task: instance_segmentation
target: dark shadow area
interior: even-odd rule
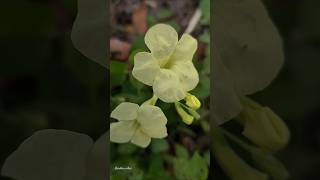
[[[291,174],[291,179],[295,180],[302,179],[320,179],[319,167],[320,161],[320,131],[319,127],[320,109],[320,78],[319,74],[320,60],[320,25],[318,20],[320,16],[319,6],[320,2],[311,0],[301,1],[297,0],[291,1],[285,1],[265,0],[266,7],[279,30],[284,42],[284,50],[286,58],[282,71],[272,85],[263,94],[257,94],[256,99],[277,109],[278,112],[286,122],[291,131],[291,140],[288,146],[280,155]]]
[[[33,0],[21,0],[17,2],[3,0],[0,4],[0,17],[1,23],[0,33],[1,49],[0,74],[0,168],[8,156],[17,149],[20,144],[36,132],[45,129],[55,129],[68,130],[66,134],[79,133],[88,137],[92,143],[102,136],[108,129],[106,114],[108,109],[107,98],[107,69],[93,61],[102,60],[89,59],[83,55],[75,47],[71,40],[71,30],[77,14],[77,1],[47,0],[43,1]],[[68,142],[60,142],[59,146],[69,146]],[[29,164],[32,168],[32,156],[28,156]],[[47,156],[55,154],[49,150]],[[34,150],[40,150],[38,146],[34,146]],[[105,136],[104,144],[109,140]],[[105,40],[104,47],[106,48],[107,41]],[[106,165],[107,160],[103,159]],[[42,171],[38,168],[37,172]],[[75,138],[74,143],[78,141]],[[40,159],[34,159],[35,162]]]
[[[234,115],[246,110],[242,100],[237,100],[239,96],[247,95],[262,106],[271,108],[285,123],[290,131],[290,141],[284,149],[269,153],[281,161],[289,173],[289,179],[295,180],[306,179],[319,179],[320,149],[319,121],[320,113],[320,78],[319,74],[320,60],[320,28],[318,20],[320,15],[319,7],[320,2],[311,0],[301,1],[297,0],[291,1],[264,0],[263,4],[270,20],[263,20],[264,10],[260,9],[257,1],[246,0],[242,1],[231,0],[225,1],[216,0],[213,6],[216,11],[212,13],[216,19],[214,25],[213,44],[220,50],[213,53],[214,64],[213,73],[218,80],[213,79],[213,90],[218,87],[217,91],[213,92],[214,114],[220,119],[234,117],[234,119],[226,123],[221,127],[237,135],[237,137],[230,136],[230,134],[224,133],[228,143],[236,153],[250,165],[260,171],[267,172],[273,176],[280,175],[280,168],[284,171],[283,166],[270,157],[260,161],[266,163],[259,167],[259,161],[254,162],[258,159],[250,150],[246,149],[239,143],[234,143],[234,139],[253,145],[262,146],[255,141],[242,132],[246,127],[239,117]],[[234,175],[238,172],[230,167],[216,168],[215,179],[227,179],[222,171],[231,170],[225,174]],[[268,141],[268,136],[255,129],[255,135],[262,135],[262,141]],[[279,34],[270,34],[270,22],[273,23]],[[264,179],[263,175],[244,168],[258,179]],[[279,56],[283,56],[282,66],[277,64]],[[260,125],[255,124],[264,131],[268,124]],[[238,64],[232,62],[234,58],[240,60]],[[280,71],[271,77],[271,71]],[[232,76],[220,76],[224,74],[230,73]],[[258,119],[263,116],[252,116]],[[222,27],[228,22],[229,26]],[[282,48],[282,55],[278,50]],[[278,119],[274,115],[272,120]],[[232,83],[228,84],[231,78]],[[221,68],[222,63],[225,67]],[[268,80],[263,78],[272,78]]]

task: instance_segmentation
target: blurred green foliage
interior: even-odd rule
[[[209,25],[210,23],[210,0],[201,0],[200,4],[200,8],[202,12],[202,17],[200,22],[205,25]]]

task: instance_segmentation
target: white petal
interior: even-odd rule
[[[125,143],[129,142],[132,138],[137,128],[137,123],[134,121],[119,121],[121,122],[111,123],[110,126],[110,140],[111,142],[120,143]]]
[[[155,95],[160,99],[165,102],[169,103],[176,102],[181,100],[185,97],[186,93],[183,86],[182,85],[177,74],[170,70],[166,69],[161,69],[159,74],[156,77],[153,86],[153,90]]]
[[[179,41],[174,52],[173,53],[170,59],[170,61],[177,62],[181,62],[192,61],[193,56],[195,53],[197,49],[197,40],[195,39],[191,36],[187,34],[183,34],[183,35]]]
[[[189,62],[178,63],[171,66],[170,69],[171,70],[175,72],[178,76],[182,85],[183,86],[185,91],[187,91],[187,92],[192,90],[196,87],[199,82],[199,75],[197,71],[192,62],[189,61]]]
[[[144,52],[140,52],[136,54],[134,58],[134,67],[132,71],[133,76],[138,80],[147,85],[152,86],[155,76],[159,73],[160,69],[159,63],[150,53]]]
[[[139,129],[137,129],[131,141],[131,143],[135,144],[141,147],[145,148],[149,145],[151,141],[151,137],[150,137],[143,132]]]
[[[159,60],[161,65],[164,65],[173,52],[178,42],[178,35],[174,28],[168,25],[164,24],[158,24],[156,25],[151,27],[147,32],[145,36],[145,42],[147,46],[150,50],[153,56],[158,60]]]
[[[123,102],[114,109],[111,113],[111,117],[120,121],[133,120],[137,118],[137,113],[139,106],[139,105],[132,103],[127,102]]]
[[[167,136],[167,130],[166,126],[167,122],[167,119],[162,111],[159,107],[148,105],[144,105],[139,108],[137,121],[139,122],[141,130],[148,135],[153,138],[163,138]]]

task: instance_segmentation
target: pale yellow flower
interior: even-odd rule
[[[144,148],[148,146],[151,142],[151,138],[163,138],[167,136],[167,127],[166,129],[167,120],[161,109],[158,107],[150,105],[144,105],[140,106],[134,103],[124,102],[117,106],[112,112],[111,117],[118,120],[120,122],[110,123],[110,141],[117,143],[126,143],[130,142]]]
[[[178,42],[178,35],[174,28],[165,24],[157,24],[149,29],[145,36],[145,43],[151,52],[140,52],[135,55],[134,60],[134,67],[132,73],[135,78],[145,84],[153,87],[154,94],[163,101],[169,103],[176,102],[184,99],[188,91],[190,91],[196,87],[199,81],[199,75],[192,62],[193,56],[197,48],[197,40],[187,34],[183,34],[180,40]]]

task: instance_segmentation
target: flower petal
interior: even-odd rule
[[[190,91],[196,87],[199,82],[199,76],[197,71],[192,62],[188,61],[190,62],[179,63],[175,64],[170,67],[170,70],[174,71],[178,76],[181,83],[185,91]]]
[[[138,80],[147,85],[152,86],[155,76],[159,73],[160,69],[159,63],[151,54],[151,53],[144,52],[140,52],[136,54],[134,58],[134,67],[132,71],[133,76]]]
[[[111,142],[120,143],[125,143],[129,142],[132,138],[137,128],[137,123],[134,121],[119,121],[121,122],[111,123],[110,126],[110,140]]]
[[[268,12],[261,1],[247,1],[237,4],[226,1],[220,1],[215,4],[213,17],[215,17],[215,31],[213,35],[215,39],[212,43],[219,48],[222,61],[226,69],[230,70],[235,86],[235,90],[241,95],[249,95],[266,88],[278,74],[284,62],[284,53],[282,39],[276,27],[269,16]]]
[[[198,43],[197,45],[197,40],[188,34],[183,34],[177,45],[175,50],[172,55],[170,61],[175,62],[183,61],[184,62],[188,61],[192,61],[193,56],[195,53],[197,49]]]
[[[215,116],[215,120],[218,125],[222,124],[237,116],[242,110],[242,106],[240,102],[239,96],[234,88],[234,83],[231,75],[229,71],[223,65],[222,58],[221,60],[220,54],[217,48],[214,48],[215,59],[213,62],[213,73],[212,77],[214,82],[211,91],[213,98],[213,102],[212,111]]]
[[[156,25],[151,27],[147,32],[145,36],[145,42],[147,46],[150,50],[155,59],[159,60],[161,66],[165,65],[169,57],[173,52],[178,42],[178,35],[174,28],[168,25],[164,24],[158,24]]]
[[[131,141],[131,143],[135,144],[141,147],[145,148],[149,145],[151,141],[151,137],[150,137],[143,132],[139,129],[137,129]]]
[[[153,90],[155,95],[160,99],[165,102],[169,103],[176,102],[181,100],[185,97],[186,93],[183,86],[182,85],[177,74],[170,70],[166,69],[161,69],[159,73],[156,77],[153,86]]]
[[[111,113],[111,117],[120,121],[133,120],[137,118],[137,113],[139,106],[139,105],[132,103],[127,102],[123,102],[114,109]]]
[[[139,122],[141,130],[148,135],[153,138],[163,138],[167,136],[167,129],[165,125],[167,124],[167,119],[162,111],[159,107],[148,105],[142,105],[139,109],[138,113],[138,117],[137,121]]]

